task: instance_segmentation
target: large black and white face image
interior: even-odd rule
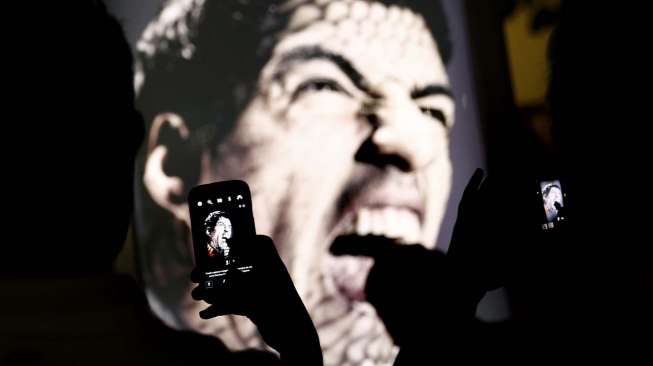
[[[338,236],[375,234],[392,238],[401,243],[435,247],[452,187],[452,161],[450,157],[450,132],[455,124],[456,105],[447,69],[452,49],[444,10],[437,1],[360,1],[346,0],[236,1],[170,0],[144,30],[137,44],[136,86],[139,106],[149,127],[147,145],[142,156],[135,221],[148,297],[153,311],[171,326],[218,336],[229,348],[263,347],[254,326],[245,318],[233,316],[202,320],[197,313],[206,305],[191,299],[188,275],[193,266],[188,209],[183,197],[195,185],[230,179],[242,179],[250,185],[257,232],[273,239],[318,330],[326,365],[391,365],[398,350],[372,306],[365,301],[364,286],[373,259],[329,254],[329,247]],[[229,253],[230,220],[218,214],[205,229],[208,252]]]

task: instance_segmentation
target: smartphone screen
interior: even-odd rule
[[[188,201],[190,213],[194,252],[196,266],[204,275],[203,285],[208,288],[221,283],[225,283],[229,271],[249,272],[253,269],[252,264],[248,262],[246,253],[247,245],[256,234],[253,217],[250,190],[246,183],[242,181],[224,181],[194,187],[189,194]]]
[[[566,195],[560,180],[544,180],[539,182],[539,194],[542,200],[543,214],[542,230],[550,230],[555,228],[561,224],[566,219],[565,214],[565,201]]]

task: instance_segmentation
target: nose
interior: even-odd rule
[[[381,167],[393,165],[403,171],[413,171],[427,165],[435,159],[436,155],[437,133],[445,133],[438,130],[439,126],[424,115],[405,90],[401,96],[398,92],[386,92],[387,97],[369,103],[363,107],[362,113],[373,127],[370,136],[364,141],[356,155],[356,160]]]

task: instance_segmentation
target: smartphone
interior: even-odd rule
[[[541,206],[541,228],[545,231],[553,230],[559,228],[567,220],[566,213],[567,198],[566,193],[560,179],[547,179],[538,181],[538,195]]]
[[[252,271],[253,267],[247,256],[247,247],[256,234],[252,208],[251,195],[248,185],[243,181],[231,180],[196,186],[190,192],[188,197],[194,253],[196,268],[201,271],[203,276],[201,284],[205,287],[209,288],[226,283],[232,270],[246,273]]]

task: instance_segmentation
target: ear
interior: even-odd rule
[[[148,137],[147,148],[143,178],[144,187],[154,202],[171,213],[177,220],[182,221],[190,226],[188,208],[186,200],[187,190],[197,182],[189,182],[187,177],[196,177],[199,173],[199,167],[199,156],[189,148],[190,133],[182,117],[174,113],[164,113],[156,116],[152,122]],[[192,161],[198,162],[197,164],[178,164],[180,160],[187,162]]]

